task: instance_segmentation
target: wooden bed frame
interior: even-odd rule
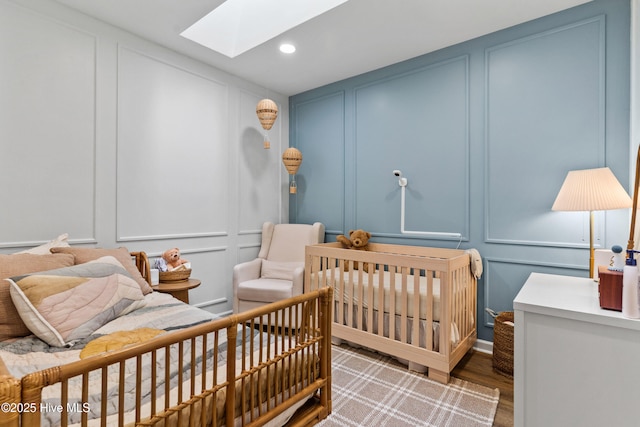
[[[333,337],[367,347],[428,368],[428,377],[446,384],[454,367],[476,342],[477,280],[471,271],[469,254],[462,250],[369,243],[369,251],[345,249],[337,242],[310,246],[306,247],[305,276],[305,290],[315,290],[328,285],[334,288],[335,305],[332,331]],[[438,322],[433,317],[434,277],[440,280],[440,317]],[[389,273],[387,287],[393,290],[385,294],[384,286],[359,286],[354,287],[354,283],[377,283],[385,274],[373,274],[380,271]],[[420,337],[420,316],[410,316],[409,309],[414,313],[426,313],[426,324]],[[387,316],[387,323],[376,313],[383,302]],[[433,325],[439,326],[439,341],[434,346]],[[409,298],[410,293],[418,294],[426,282],[426,290],[421,298]],[[378,301],[376,309],[369,309],[364,301]],[[362,269],[366,263],[368,272]],[[459,337],[451,336],[456,331]],[[354,318],[354,312],[361,314]],[[401,301],[396,301],[398,294]]]
[[[196,378],[196,370],[191,369],[190,378],[179,377],[177,396],[190,395],[188,399],[175,399],[165,390],[165,405],[151,404],[150,413],[141,413],[140,392],[136,397],[136,426],[195,426],[214,425],[261,425],[304,404],[291,418],[288,425],[311,425],[325,418],[331,411],[331,319],[332,289],[322,289],[249,311],[208,322],[185,329],[163,334],[146,342],[60,366],[29,374],[22,378],[13,378],[0,358],[0,427],[37,427],[41,425],[42,387],[61,383],[62,427],[67,425],[66,405],[68,401],[67,385],[70,378],[81,377],[83,381],[82,394],[84,403],[89,392],[85,383],[90,373],[105,373],[107,369],[117,369],[132,360],[138,363],[137,391],[140,387],[141,357],[150,357],[154,362],[157,354],[169,354],[170,348],[179,348],[177,360],[170,358],[180,369],[189,363],[194,367],[197,356],[195,340],[214,345],[214,358],[202,357],[202,375]],[[246,331],[258,329],[266,332],[274,344],[268,350],[262,351],[249,342],[236,346],[238,328],[243,337]],[[226,356],[226,375],[218,374],[218,338],[225,329],[227,337]],[[131,253],[144,277],[148,279],[148,261],[144,252]],[[149,375],[153,384],[165,374],[165,369],[155,369],[156,364],[151,362]],[[300,325],[299,329],[282,329],[275,326],[283,316],[289,317],[290,324]],[[101,425],[106,425],[106,399],[102,399]],[[123,385],[119,384],[118,408],[123,408]],[[262,393],[255,391],[265,387],[260,381],[271,376],[272,380]],[[224,414],[216,413],[218,406],[213,403],[224,400]],[[184,347],[192,349],[186,357],[182,357]],[[103,381],[102,396],[106,395],[107,384]],[[88,425],[87,416],[83,414],[81,424]],[[123,414],[119,413],[119,425],[123,425]],[[151,402],[156,401],[153,386]]]

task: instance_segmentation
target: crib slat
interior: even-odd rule
[[[401,267],[401,299],[402,303],[401,308],[401,315],[400,322],[401,320],[400,331],[400,339],[402,343],[407,343],[407,308],[409,302],[408,297],[407,286],[408,272],[406,267]]]
[[[82,391],[81,404],[88,404],[89,386],[89,374],[85,372],[82,376]],[[83,425],[87,425],[88,419],[88,411],[84,410],[84,406],[83,407],[81,418],[81,422]]]
[[[384,327],[385,309],[384,311],[385,303],[385,297],[384,274],[385,265],[380,265],[379,268],[381,274],[378,274],[378,306],[377,311],[378,323],[377,327],[378,335],[384,335]],[[370,305],[370,310],[373,311],[374,306],[373,301]]]
[[[348,321],[347,325],[351,327],[358,327],[355,323],[354,316],[354,311],[356,310],[356,306],[353,302],[355,294],[354,289],[353,273],[353,269],[349,269],[349,271],[344,273],[347,277],[347,287],[348,291],[347,292],[348,296],[349,304],[346,308],[348,311],[347,315],[348,317]]]
[[[340,324],[344,324],[345,320],[345,289],[345,284],[343,279],[344,265],[344,260],[339,260],[337,263],[337,267],[333,269],[328,268],[322,273],[325,274],[329,273],[331,277],[331,286],[333,286],[336,291],[335,294],[337,298],[337,314],[334,319]]]
[[[390,276],[390,289],[389,296],[390,300],[389,307],[389,338],[392,340],[396,340],[396,329],[395,325],[396,321],[396,275],[397,271],[395,265],[388,265],[388,268]]]
[[[61,427],[67,427],[68,425],[67,402],[68,404],[68,380],[64,380],[61,385],[61,403],[62,407],[61,416]]]
[[[167,410],[170,406],[170,370],[171,362],[170,364],[171,359],[170,354],[170,347],[169,345],[165,347],[165,382],[164,393],[165,397],[164,401],[165,401],[163,410]]]
[[[207,359],[208,337],[209,334],[203,334],[202,337],[202,349],[201,357],[202,361],[201,378],[201,387],[200,391],[201,393],[205,391],[207,387],[206,388],[207,380],[206,382],[208,372],[207,367]],[[203,412],[205,412],[203,407]]]
[[[364,286],[362,286],[363,280],[363,271],[361,267],[360,269],[356,270],[355,275],[357,276],[357,280],[358,286],[356,287],[357,291],[358,308],[357,315],[357,324],[359,330],[363,330],[364,324],[363,326],[364,320]],[[352,263],[355,267],[356,262]]]
[[[196,350],[197,352],[196,343],[196,339],[195,337],[191,339],[191,370],[190,368],[191,373],[190,390],[190,396],[196,395],[195,394],[196,372],[195,365],[196,367]]]
[[[439,353],[445,355],[450,354],[451,324],[451,309],[452,299],[451,292],[450,273],[445,273],[440,275],[440,326]]]
[[[125,398],[123,388],[125,381],[125,367],[126,361],[121,361],[119,364],[119,385],[120,385],[118,393],[118,425],[124,425],[124,402]],[[152,384],[155,384],[155,377],[152,377]],[[156,408],[153,405],[152,408]]]
[[[433,349],[433,309],[427,309],[426,314],[426,324],[425,328],[426,340],[426,349]],[[426,278],[427,285],[426,296],[426,304],[428,308],[434,306],[434,289],[433,284],[434,280],[433,276],[433,272],[427,270],[425,274]]]
[[[374,303],[374,288],[373,269],[371,266],[366,273],[368,277],[367,280],[370,285],[371,286],[367,286],[367,301],[368,305],[367,314],[367,330],[373,333],[373,325]],[[360,285],[360,288],[364,288],[364,286]],[[359,268],[363,268],[362,264]],[[366,263],[362,263],[363,265]]]
[[[415,346],[420,346],[420,329],[419,325],[420,321],[420,304],[421,300],[420,295],[420,271],[416,269],[413,273],[413,319],[412,328],[413,330],[411,343]]]
[[[178,385],[177,402],[181,402],[183,398],[183,388],[184,380],[183,376],[184,366],[184,342],[180,341],[178,345]]]
[[[101,392],[101,411],[100,415],[101,419],[101,426],[104,427],[107,425],[107,403],[108,399],[106,398],[107,394],[108,382],[108,367],[103,367],[101,370],[102,379]],[[139,377],[136,378],[137,390],[140,385],[139,381]],[[119,385],[120,387],[124,387],[124,385]]]

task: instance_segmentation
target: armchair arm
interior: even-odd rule
[[[233,277],[234,289],[237,284],[248,280],[252,280],[260,278],[262,263],[262,258],[256,258],[254,260],[238,264],[234,266],[233,271]]]
[[[257,279],[260,277],[262,265],[262,258],[257,258],[253,260],[235,265],[233,269],[233,304],[234,312],[237,312],[238,308],[237,289],[239,284],[245,281]]]
[[[304,266],[299,266],[301,267],[297,267],[293,270],[292,277],[292,296],[300,295],[304,293]]]

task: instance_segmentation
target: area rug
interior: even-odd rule
[[[426,375],[410,371],[394,359],[365,349],[344,345],[332,347],[332,413],[318,425],[325,427],[337,426],[491,426],[495,416],[499,398],[499,390],[489,388],[452,377],[449,384],[445,385],[428,379]]]

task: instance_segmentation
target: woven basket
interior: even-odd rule
[[[191,273],[191,269],[180,269],[178,270],[169,271],[163,272],[159,272],[159,282],[164,283],[171,283],[184,282],[188,280]]]
[[[504,375],[513,377],[514,350],[514,326],[504,322],[514,322],[514,312],[500,312],[494,320],[494,332],[493,355],[493,369]]]

